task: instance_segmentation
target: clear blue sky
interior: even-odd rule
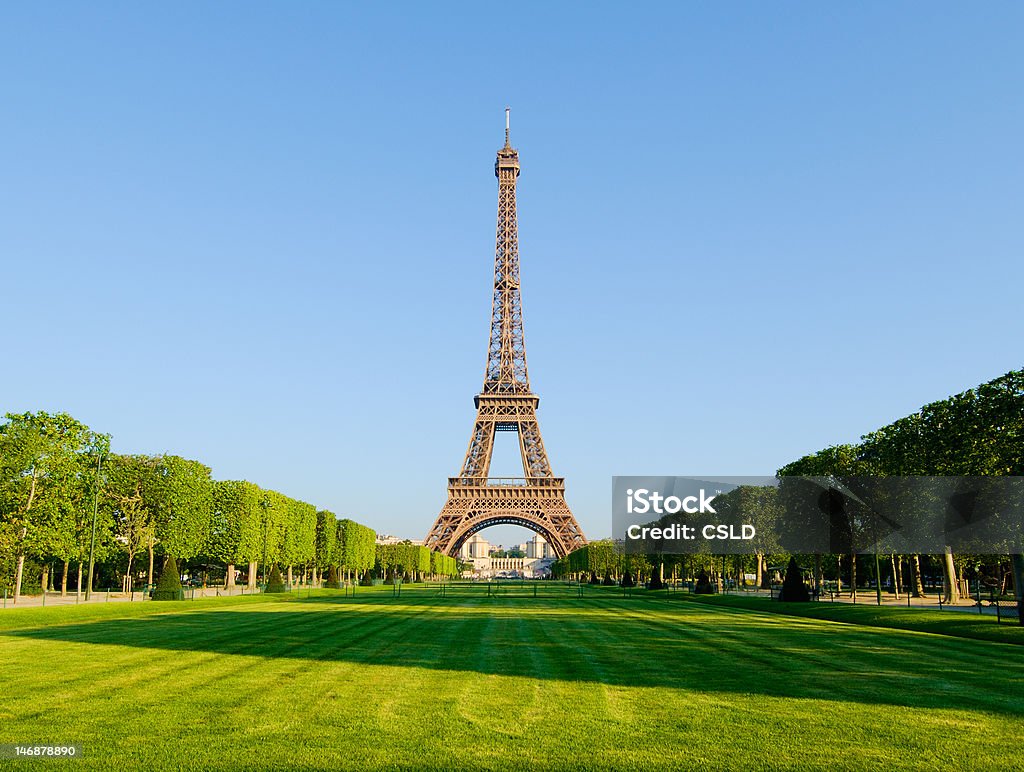
[[[517,4],[157,3],[19,3],[0,10],[0,284],[2,295],[0,409],[65,410],[114,438],[115,451],[181,454],[208,462],[217,478],[246,478],[402,536],[422,538],[445,500],[445,481],[462,462],[484,369],[497,193],[492,164],[503,137],[504,106],[512,105],[512,142],[520,150],[520,233],[528,357],[546,445],[587,535],[609,535],[611,475],[760,475],[821,446],[849,441],[920,406],[1021,366],[1024,184],[1024,9],[1018,4],[889,3]],[[493,472],[510,472],[506,447]]]

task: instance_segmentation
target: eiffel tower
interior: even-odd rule
[[[495,174],[498,179],[498,206],[494,282],[489,346],[482,392],[475,396],[477,415],[460,476],[448,479],[448,499],[425,540],[426,547],[455,556],[468,537],[490,526],[501,524],[520,525],[541,535],[559,558],[587,543],[582,531],[566,502],[564,479],[553,476],[536,417],[539,397],[531,392],[527,371],[521,302],[516,200],[516,180],[520,172],[518,153],[510,144],[509,112],[506,108],[505,145],[496,153]],[[488,478],[495,434],[499,431],[517,431],[525,477],[521,478]]]

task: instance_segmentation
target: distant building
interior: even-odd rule
[[[405,539],[389,534],[384,534],[378,533],[376,536],[376,544],[389,545],[407,543],[418,546],[424,545],[424,539]]]
[[[527,578],[539,578],[550,573],[550,563],[554,561],[554,554],[549,544],[539,535],[528,541],[514,546],[512,549],[517,549],[525,556],[520,558],[494,557],[495,552],[503,551],[502,545],[492,545],[479,534],[475,534],[464,542],[459,553],[461,560],[468,565],[464,572],[465,576],[477,578],[510,578],[514,577]]]
[[[460,553],[460,557],[464,560],[480,558],[488,558],[493,548],[485,539],[478,534],[475,534],[463,543]]]
[[[533,539],[529,540],[523,547],[523,551],[528,559],[539,559],[544,560],[548,559],[553,560],[555,556],[551,546],[540,535],[536,535]]]

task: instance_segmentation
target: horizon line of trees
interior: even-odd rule
[[[15,598],[47,589],[59,569],[61,594],[66,594],[72,570],[75,589],[81,590],[91,550],[100,587],[120,586],[126,592],[142,579],[151,586],[162,562],[172,555],[181,571],[204,583],[214,578],[231,588],[244,566],[248,587],[255,588],[260,570],[264,578],[272,565],[286,568],[288,582],[317,583],[332,572],[354,582],[374,568],[378,558],[375,529],[245,480],[214,480],[208,465],[176,455],[111,454],[109,435],[97,432],[65,413],[8,413],[0,424],[0,587]],[[427,549],[425,556],[417,555],[414,571],[429,574],[435,566],[451,571],[448,561],[436,561]]]
[[[926,405],[916,412],[862,436],[860,443],[830,446],[777,469],[777,479],[795,476],[829,477],[841,483],[844,478],[883,476],[1024,476],[1024,370],[1015,370],[966,391]],[[956,602],[970,579],[977,579],[1002,595],[1011,587],[1020,606],[1024,606],[1024,544],[1019,550],[1001,555],[954,555],[948,547],[942,555],[886,555],[884,561],[870,560],[863,554],[821,554],[796,556],[817,588],[826,577],[855,589],[866,580],[922,596],[928,579],[941,575],[945,602]],[[792,556],[774,543],[755,544],[752,555],[715,556],[711,555],[624,555],[620,546],[607,539],[580,548],[554,564],[551,571],[557,576],[619,577],[627,573],[651,577],[657,572],[663,579],[666,567],[692,575],[698,570],[730,576],[741,582],[748,569],[757,576],[755,582],[763,587],[769,564],[784,565]],[[778,509],[774,490],[744,486],[733,492],[742,511],[758,521],[758,533],[769,533]]]

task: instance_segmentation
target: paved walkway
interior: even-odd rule
[[[883,591],[881,606],[950,611],[969,612],[996,615],[996,607],[990,606],[987,598],[983,593],[980,611],[976,598],[963,598],[956,604],[938,603],[942,591],[930,592],[924,598],[909,596],[902,592],[898,600],[891,592]],[[873,606],[878,605],[875,589],[859,589],[855,598],[847,589],[837,595],[831,596],[825,592],[817,602],[824,603],[842,603]],[[724,594],[742,596],[755,596],[769,598],[772,594],[767,590],[738,590],[731,590]]]
[[[129,593],[104,589],[93,592],[89,601],[86,601],[84,591],[79,595],[74,592],[68,592],[63,598],[59,591],[48,592],[44,595],[22,596],[15,607],[13,598],[8,597],[2,601],[2,609],[65,605],[77,605],[86,603],[127,602],[149,602],[148,594],[140,591]],[[258,593],[258,590],[251,590],[247,587],[239,585],[228,589],[223,587],[185,588],[184,593],[185,599],[247,595]]]

